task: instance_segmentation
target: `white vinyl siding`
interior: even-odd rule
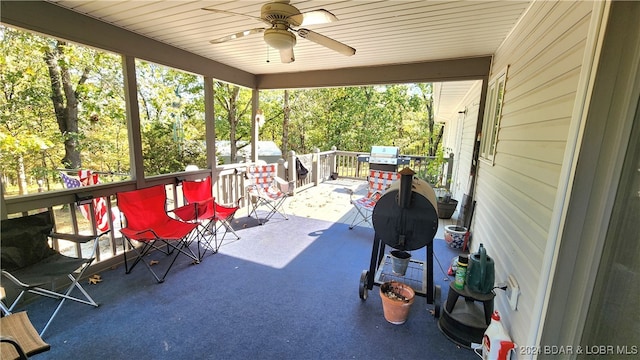
[[[471,170],[474,146],[476,137],[476,129],[478,117],[480,96],[481,95],[482,81],[477,81],[469,90],[469,91],[458,106],[459,109],[466,109],[466,114],[456,114],[454,119],[450,119],[449,123],[455,123],[455,135],[457,138],[453,139],[458,147],[454,149],[455,157],[451,188],[452,196],[461,203],[464,195],[469,191],[469,175]]]
[[[503,293],[499,292],[496,298],[496,308],[501,311],[506,326],[515,343],[526,344],[529,339],[538,286],[545,252],[557,191],[573,108],[579,81],[593,2],[553,2],[539,1],[532,4],[517,26],[495,54],[491,79],[508,67],[504,100],[495,152],[494,163],[480,162],[478,174],[476,196],[477,205],[472,228],[472,253],[482,242],[496,262],[496,281],[505,281],[508,275],[513,275],[519,283],[521,292],[517,311],[512,311]]]

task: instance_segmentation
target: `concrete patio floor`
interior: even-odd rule
[[[338,179],[326,181],[316,186],[304,190],[287,199],[284,205],[287,214],[345,224],[349,225],[357,213],[355,209],[350,203],[350,190],[354,192],[353,199],[365,196],[367,192],[367,183],[362,180],[343,178]],[[458,212],[456,211],[451,219],[439,219],[439,225],[436,238],[444,238],[444,226],[456,224]],[[358,226],[361,226],[372,228],[371,224],[363,223]],[[243,211],[239,212],[240,216],[247,213],[245,208]]]

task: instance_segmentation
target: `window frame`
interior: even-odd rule
[[[494,165],[499,132],[502,115],[502,111],[504,104],[504,98],[508,68],[508,66],[490,80],[487,90],[487,98],[482,126],[480,149],[479,158],[489,164]]]

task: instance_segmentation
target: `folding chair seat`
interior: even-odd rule
[[[276,213],[281,215],[284,219],[288,218],[283,206],[284,202],[293,190],[294,182],[288,182],[278,177],[275,164],[269,164],[265,165],[258,165],[248,166],[246,174],[248,185],[246,188],[246,193],[250,200],[250,203],[248,216],[254,215],[261,225],[273,217]],[[260,206],[265,206],[268,210],[267,215],[262,220],[258,215],[257,211]]]
[[[138,263],[142,262],[159,283],[163,282],[180,254],[187,256],[195,263],[199,263],[199,257],[188,247],[196,236],[194,230],[198,227],[198,223],[191,223],[180,221],[169,216],[166,211],[166,190],[164,185],[158,185],[147,188],[117,193],[116,195],[120,211],[126,221],[126,226],[119,231],[127,241],[123,244],[125,248],[124,258],[125,266],[125,271],[128,275]],[[161,251],[168,256],[173,255],[170,263],[161,278],[152,268],[150,264],[142,260],[153,249]],[[127,254],[126,243],[132,248],[135,258],[130,265]],[[139,248],[135,246],[134,241],[143,244]]]
[[[79,283],[85,272],[94,259],[98,244],[98,238],[108,232],[90,236],[56,233],[52,232],[54,225],[51,211],[46,211],[38,214],[3,220],[1,224],[1,250],[2,278],[8,280],[11,287],[15,287],[20,293],[8,308],[3,304],[2,308],[5,313],[11,313],[26,293],[34,294],[59,300],[58,304],[45,326],[40,333],[40,337],[44,334],[65,301],[69,300],[97,307],[98,305]],[[71,241],[79,244],[88,242],[93,240],[92,252],[88,258],[66,256],[51,248],[48,241],[50,237]],[[66,277],[70,282],[64,291],[56,291],[55,280]],[[82,294],[82,297],[70,295],[75,288]]]
[[[396,172],[392,172],[376,170],[371,170],[367,180],[368,182],[367,195],[361,198],[355,199],[353,197],[353,190],[350,195],[350,203],[354,205],[356,212],[349,228],[350,229],[360,224],[365,222],[371,226],[371,218],[374,207],[386,189],[395,181],[400,179],[400,175]]]
[[[26,360],[30,356],[50,350],[50,345],[43,341],[35,329],[26,312],[23,311],[5,316],[0,319],[0,358],[5,359],[15,359]]]
[[[211,176],[204,179],[196,181],[183,180],[181,183],[183,195],[187,204],[179,208],[173,210],[177,217],[184,221],[191,222],[195,222],[199,224],[198,255],[201,261],[208,250],[216,254],[229,231],[236,237],[236,240],[240,238],[231,225],[234,216],[239,207],[240,198],[237,205],[226,206],[218,204],[212,194]],[[220,230],[225,230],[220,238],[219,236]]]

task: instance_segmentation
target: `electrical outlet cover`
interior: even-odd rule
[[[510,275],[509,276],[507,282],[507,288],[506,293],[510,306],[512,310],[517,310],[517,304],[519,293],[520,293],[518,284],[514,277]]]

